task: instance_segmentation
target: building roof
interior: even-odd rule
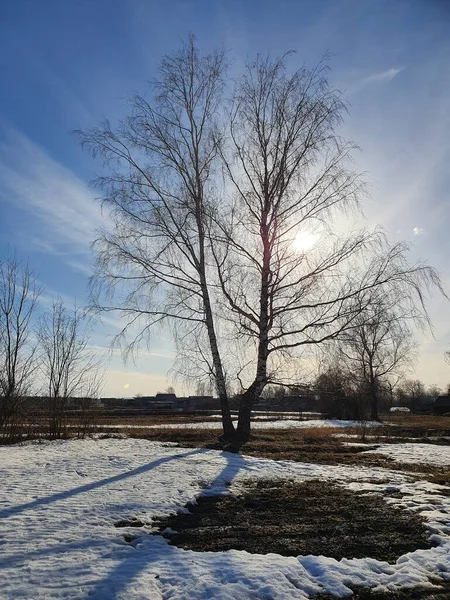
[[[158,400],[171,401],[176,401],[177,399],[177,397],[175,393],[157,393],[155,397],[157,401]]]

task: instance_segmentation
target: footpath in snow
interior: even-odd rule
[[[52,599],[129,600],[286,600],[305,599],[321,591],[344,597],[350,593],[350,586],[360,585],[381,590],[392,590],[402,586],[428,585],[430,575],[450,581],[450,499],[442,487],[425,482],[411,483],[405,475],[398,472],[361,467],[330,466],[258,459],[205,449],[186,449],[139,439],[89,439],[0,447],[0,600],[48,600]],[[134,529],[130,532],[142,536],[129,545],[122,536],[127,530],[113,527],[116,521],[136,517],[147,523],[150,532],[152,517],[173,513],[200,494],[229,493],[229,488],[238,490],[240,481],[250,477],[293,477],[300,480],[321,478],[370,493],[394,486],[405,495],[387,500],[420,513],[427,517],[430,534],[439,546],[406,554],[393,565],[368,558],[337,561],[323,556],[284,557],[277,555],[255,555],[240,551],[198,553],[172,547],[163,537],[147,535],[145,530]],[[440,452],[450,461],[450,447],[439,447]]]

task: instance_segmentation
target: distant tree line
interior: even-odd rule
[[[270,385],[265,388],[263,396],[270,408],[274,406],[283,407],[285,399],[293,395],[303,397],[309,409],[323,414],[330,418],[364,421],[371,420],[372,398],[366,387],[360,384],[356,378],[337,365],[330,365],[321,369],[319,375],[308,385],[275,386]],[[387,382],[380,384],[377,389],[378,403],[377,409],[380,415],[388,413],[392,407],[404,407],[409,409],[413,412],[427,412],[433,402],[438,396],[450,393],[450,383],[446,391],[434,384],[427,386],[420,380],[412,380],[404,379],[398,381],[394,384]]]

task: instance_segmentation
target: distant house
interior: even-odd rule
[[[438,396],[432,404],[433,412],[441,415],[446,413],[450,413],[450,395],[445,395],[441,396]]]

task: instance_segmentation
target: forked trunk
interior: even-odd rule
[[[235,430],[231,415],[228,398],[225,394],[225,398],[221,394],[220,399],[221,414],[222,420],[223,434],[224,438],[228,440],[232,440],[235,436]]]
[[[238,423],[236,433],[236,437],[239,442],[243,442],[248,441],[250,436],[251,426],[251,411],[254,403],[253,390],[251,386],[243,395],[240,402],[238,419]]]
[[[205,258],[205,236],[203,218],[203,202],[198,200],[197,205],[196,218],[199,235],[199,250],[200,256],[198,270],[200,280],[207,331],[214,369],[215,382],[220,401],[223,431],[224,437],[230,439],[235,435],[235,429],[232,421],[222,362],[219,350],[216,332],[214,324],[214,320],[206,275]],[[203,199],[200,193],[199,198]]]
[[[230,439],[234,437],[235,433],[235,429],[232,421],[227,391],[226,389],[224,372],[218,346],[211,306],[206,280],[202,272],[201,276],[205,316],[211,352],[213,361],[216,384],[220,402],[221,414],[222,418],[223,434],[225,438]]]

